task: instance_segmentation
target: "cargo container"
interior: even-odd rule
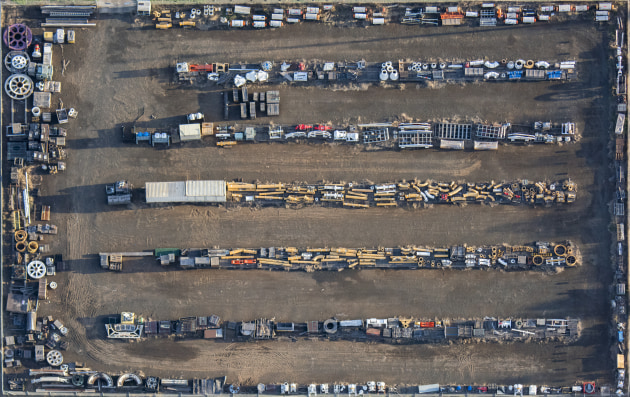
[[[252,21],[266,21],[266,16],[264,15],[253,15],[252,19],[254,20]]]
[[[425,8],[425,12],[428,13],[439,13],[439,8],[434,6],[429,6]]]
[[[598,10],[608,11],[612,11],[613,10],[612,5],[612,3],[608,2],[603,2],[598,4]]]
[[[355,13],[354,16],[355,19],[362,20],[366,20],[367,18],[367,14],[363,13]]]
[[[572,10],[572,6],[569,4],[560,4],[562,5],[558,5],[558,12],[571,12]]]
[[[531,24],[536,22],[536,18],[534,17],[523,17],[522,20],[522,22],[527,24]]]
[[[320,13],[320,9],[317,7],[307,7],[306,9],[306,13],[309,14],[318,14]]]
[[[320,15],[315,13],[306,13],[308,14],[304,14],[304,20],[318,20],[320,19]]]
[[[271,20],[269,26],[275,28],[282,27],[283,25],[282,21],[275,20]]]
[[[299,23],[300,21],[300,19],[296,18],[287,18],[286,22],[289,23]]]
[[[302,13],[301,9],[289,9],[288,11],[288,15],[295,16],[301,16],[302,14]]]
[[[272,20],[282,21],[284,19],[284,15],[280,13],[273,13],[271,17]]]
[[[266,26],[266,22],[262,21],[254,21],[253,23],[253,27],[256,28],[265,28]]]
[[[466,11],[465,16],[468,17],[474,18],[479,17],[479,12],[475,11]]]
[[[246,6],[240,6],[236,5],[238,6],[234,6],[234,12],[235,14],[248,15],[251,13],[251,8]]]
[[[353,9],[353,13],[365,13],[367,12],[367,8],[362,6],[354,6]]]
[[[372,24],[375,25],[384,25],[385,23],[385,19],[383,18],[373,18],[372,20]]]

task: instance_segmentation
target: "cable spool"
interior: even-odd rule
[[[429,65],[425,63],[426,64],[422,64],[422,69],[424,70],[428,70],[429,66]]]
[[[386,68],[387,72],[391,73],[393,70],[394,72],[394,70],[393,66],[389,65]]]
[[[431,62],[431,68],[433,69],[437,68],[437,63],[433,62],[432,64]]]
[[[397,81],[399,77],[399,75],[397,71],[396,70],[392,70],[389,75],[389,78],[393,81]]]
[[[423,257],[419,257],[418,260],[418,266],[424,266],[424,259]]]
[[[334,319],[329,319],[323,322],[323,328],[326,333],[333,334],[337,332],[338,324],[336,320]]]
[[[543,264],[544,260],[542,256],[540,255],[534,255],[532,259],[532,263],[536,266],[540,266]]]
[[[442,69],[446,68],[446,63],[442,62],[439,64],[439,68]]]
[[[566,264],[571,267],[576,265],[577,263],[577,259],[575,256],[571,255],[570,255],[566,257]]]
[[[49,288],[53,290],[55,290],[58,286],[56,282],[53,281],[49,283]]]
[[[25,241],[18,241],[16,244],[16,250],[21,253],[25,252],[27,247],[27,245]]]
[[[516,328],[518,329],[522,328],[523,325],[522,320],[516,320],[515,323]]]
[[[515,63],[512,61],[507,62],[507,65],[506,65],[508,69],[513,69],[515,67]]]
[[[525,64],[525,61],[521,59],[520,59],[515,62],[515,68],[518,69],[522,69]]]
[[[28,235],[26,231],[24,230],[19,230],[15,232],[14,236],[16,241],[24,241],[26,240]]]
[[[28,252],[31,254],[36,254],[39,248],[38,244],[36,241],[32,241],[28,243]]]
[[[533,60],[527,60],[527,61],[524,66],[527,69],[531,69],[533,68],[535,64]]]
[[[573,248],[569,246],[567,248],[567,255],[572,255],[573,253]]]
[[[385,62],[386,67],[388,67],[388,68],[393,66],[392,62],[390,61],[386,61],[388,62]]]
[[[385,81],[389,78],[389,74],[388,74],[386,69],[382,69],[380,73],[379,78],[381,81]]]
[[[507,65],[508,61],[505,57],[504,59],[502,59],[500,63],[505,65],[506,63]]]
[[[39,117],[41,114],[41,109],[38,107],[33,107],[31,110],[33,117]]]
[[[555,255],[562,257],[566,256],[567,255],[567,251],[566,246],[562,245],[563,244],[559,244],[554,247],[554,251]]]
[[[385,61],[384,63],[382,63],[381,67],[383,68],[381,69],[386,69],[387,65],[387,64]]]

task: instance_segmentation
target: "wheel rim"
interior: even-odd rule
[[[44,263],[40,261],[33,261],[27,265],[27,272],[29,276],[30,277],[34,279],[39,279],[43,277],[46,273],[46,267]]]
[[[25,99],[31,95],[33,91],[34,87],[33,82],[29,76],[21,74],[15,74],[10,76],[5,83],[5,90],[8,96],[12,98],[17,100],[21,100]]]

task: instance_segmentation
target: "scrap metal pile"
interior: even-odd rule
[[[412,25],[443,26],[458,26],[463,25],[484,27],[502,25],[532,24],[560,19],[565,19],[567,15],[584,14],[592,10],[595,21],[608,21],[614,8],[612,3],[599,3],[596,8],[581,4],[541,5],[529,4],[525,6],[514,5],[504,6],[486,3],[480,5],[444,6],[428,6],[415,4],[393,5],[385,7],[374,5],[348,6],[339,4],[335,5],[311,6],[301,7],[295,3],[289,8],[285,9],[280,4],[264,7],[234,6],[219,7],[212,5],[204,5],[203,12],[199,7],[184,11],[154,10],[151,14],[151,5],[149,1],[139,1],[138,6],[138,15],[153,15],[156,29],[167,29],[177,26],[184,28],[197,28],[206,30],[225,28],[245,29],[251,27],[255,29],[276,28],[291,24],[323,22],[340,26],[379,26],[392,23]]]
[[[484,341],[560,340],[566,342],[577,340],[579,336],[579,321],[575,319],[532,319],[510,318],[499,319],[490,317],[468,320],[444,319],[418,319],[410,317],[375,318],[352,320],[339,320],[332,318],[322,321],[312,321],[300,323],[282,322],[262,318],[253,321],[237,322],[221,322],[217,315],[206,317],[188,317],[173,321],[148,321],[144,323],[144,336],[165,337],[173,336],[188,338],[223,339],[240,341],[274,339],[281,337],[304,338],[322,337],[334,340],[346,339],[388,343],[440,343],[473,338]]]
[[[576,62],[569,60],[553,62],[543,60],[505,59],[497,60],[441,60],[435,59],[368,62],[361,60],[352,62],[290,61],[277,62],[267,61],[257,64],[236,64],[219,63],[201,64],[177,63],[175,71],[177,80],[181,82],[214,82],[220,85],[232,85],[238,88],[250,84],[274,84],[287,83],[301,85],[312,83],[416,83],[431,81],[460,82],[485,81],[491,80],[502,81],[539,81],[572,80],[577,79]]]
[[[326,143],[360,145],[371,150],[382,149],[421,149],[436,148],[448,150],[498,150],[500,143],[509,144],[527,144],[532,143],[559,144],[575,142],[581,138],[574,122],[555,123],[548,121],[538,121],[528,125],[515,125],[511,123],[431,122],[391,122],[359,124],[331,125],[327,124],[261,125],[203,122],[203,113],[191,113],[187,118],[188,124],[179,124],[179,136],[176,130],[163,131],[133,128],[128,140],[136,143],[147,142],[151,145],[177,143],[195,140],[200,140],[204,137],[214,137],[217,146],[228,147],[243,143]],[[240,109],[241,118],[256,118],[256,110],[259,103],[261,109],[266,109],[266,116],[279,114],[279,104],[270,104],[268,94],[266,103],[263,95],[251,94],[244,86],[241,90],[233,89],[233,102],[229,101],[227,91],[224,96],[224,119],[230,119],[230,108]],[[189,131],[196,131],[192,135]]]
[[[33,35],[29,27],[23,24],[14,24],[5,29],[3,38],[5,44],[10,50],[4,58],[4,66],[11,73],[4,83],[5,93],[10,97],[11,109],[11,120],[6,129],[6,137],[9,142],[7,146],[7,160],[42,164],[43,169],[53,174],[65,170],[66,146],[67,129],[60,127],[79,115],[74,108],[65,109],[60,99],[58,107],[53,104],[52,95],[61,92],[61,82],[53,80],[53,44],[74,43],[75,32],[71,30],[58,29],[54,32],[45,32],[43,39],[48,42],[42,43],[40,38],[34,43]],[[18,112],[17,107],[22,107],[24,112]],[[32,108],[28,103],[32,96]],[[32,44],[31,55],[27,52]],[[61,71],[63,75],[66,64]],[[21,114],[20,120],[15,119]]]
[[[341,271],[345,269],[430,269],[435,268],[470,269],[490,268],[510,271],[539,269],[546,270],[575,267],[581,263],[581,256],[578,247],[571,242],[553,243],[541,241],[521,246],[498,245],[490,246],[472,246],[460,245],[447,248],[416,246],[409,246],[390,248],[318,248],[268,247],[256,249],[239,248],[231,249],[189,249],[161,248],[154,251],[155,258],[163,267],[176,263],[183,269],[228,269],[239,270],[256,269],[298,271]],[[100,262],[103,269],[122,272],[124,256],[139,256],[139,253],[100,253]]]
[[[227,202],[245,204],[276,205],[280,204],[295,205],[323,205],[350,208],[393,207],[416,207],[427,204],[454,204],[477,203],[548,205],[556,203],[571,203],[575,201],[577,193],[577,185],[570,180],[551,183],[522,180],[507,182],[468,183],[424,181],[413,180],[409,182],[403,181],[396,183],[375,184],[357,183],[305,184],[298,183],[288,184],[282,183],[268,184],[236,182],[227,182]]]

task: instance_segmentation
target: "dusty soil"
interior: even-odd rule
[[[391,25],[379,28],[347,29],[304,24],[273,31],[204,32],[142,29],[127,15],[102,16],[95,29],[77,31],[77,44],[64,46],[63,58],[71,60],[63,80],[63,102],[78,109],[80,118],[70,125],[68,172],[44,178],[41,188],[42,202],[51,204],[60,235],[52,244],[71,265],[71,271],[55,277],[60,286],[37,314],[58,316],[71,330],[71,345],[66,357],[109,372],[132,370],[162,376],[200,377],[226,375],[231,382],[327,382],[377,379],[392,383],[532,383],[567,384],[579,379],[612,381],[608,296],[611,279],[608,202],[610,198],[609,135],[611,108],[606,27],[596,27],[592,22],[492,28],[426,28]],[[139,124],[164,128],[182,122],[186,113],[201,110],[211,119],[222,120],[221,96],[211,87],[198,88],[170,83],[175,61],[220,62],[309,59],[382,61],[403,58],[476,58],[577,59],[581,79],[570,83],[537,83],[449,85],[434,89],[408,86],[403,89],[370,88],[339,90],[281,87],[281,115],[273,122],[378,121],[402,114],[424,120],[450,118],[524,122],[540,120],[575,121],[583,136],[579,144],[561,146],[501,147],[497,153],[456,153],[436,151],[366,152],[344,146],[314,145],[242,145],[226,151],[200,143],[163,150],[121,143],[120,124],[132,122],[144,108]],[[107,208],[103,185],[122,178],[141,188],[146,181],[219,178],[272,181],[362,180],[385,181],[416,177],[475,181],[523,178],[534,180],[570,177],[580,185],[577,203],[548,210],[517,207],[439,207],[414,211],[379,209],[360,211],[336,209],[231,209],[209,206]],[[400,347],[359,343],[306,341],[247,344],[215,343],[201,340],[130,343],[105,341],[103,320],[122,311],[133,311],[146,318],[173,319],[184,316],[218,314],[224,319],[248,319],[263,316],[289,321],[400,315],[431,317],[478,317],[483,315],[581,318],[584,335],[573,345],[544,344],[417,346]],[[557,274],[435,271],[303,273],[204,271],[165,271],[152,261],[127,262],[124,274],[103,273],[95,254],[104,251],[135,251],[158,247],[241,246],[385,246],[402,244],[509,243],[570,239],[580,245],[585,263],[580,267]],[[54,62],[62,63],[58,48]]]

